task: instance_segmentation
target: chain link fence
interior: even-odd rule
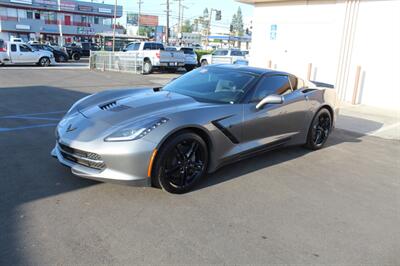
[[[97,51],[92,51],[89,60],[89,65],[91,70],[112,71],[125,72],[139,74],[143,74],[143,58],[136,53],[117,52]]]

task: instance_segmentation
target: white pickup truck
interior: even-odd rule
[[[200,64],[203,66],[210,64],[239,64],[248,65],[248,61],[245,56],[244,52],[238,49],[217,49],[211,54],[203,55],[200,59]]]
[[[135,42],[127,45],[123,52],[130,56],[134,55],[141,59],[143,63],[143,74],[150,74],[155,68],[164,69],[174,72],[180,67],[185,67],[185,54],[181,51],[165,51],[165,47],[162,43],[154,42]],[[120,61],[127,60],[130,57],[124,58],[121,55],[119,59]]]
[[[36,64],[42,66],[48,66],[51,64],[55,64],[55,59],[53,53],[47,51],[41,50],[37,50],[32,47],[28,44],[19,42],[9,42],[7,43],[1,40],[0,41],[0,65],[19,64]]]

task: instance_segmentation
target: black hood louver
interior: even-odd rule
[[[113,101],[100,105],[99,106],[99,107],[101,110],[117,112],[127,109],[131,108],[130,107],[123,105],[119,105],[118,106],[117,101]]]

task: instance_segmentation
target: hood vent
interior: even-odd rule
[[[125,110],[131,108],[128,106],[122,105],[118,105],[116,100],[111,102],[105,103],[106,104],[99,105],[99,107],[101,110],[117,112]]]

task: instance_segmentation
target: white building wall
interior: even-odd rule
[[[256,4],[253,22],[252,48],[250,52],[250,64],[259,67],[268,67],[271,60],[272,68],[291,72],[306,79],[309,64],[312,64],[311,75],[310,79],[334,84],[338,86],[342,100],[351,102],[352,98],[357,66],[361,65],[361,74],[358,98],[358,103],[393,108],[400,108],[400,83],[396,82],[400,72],[400,0],[375,0],[347,1],[343,0],[309,1],[304,0],[281,3]],[[276,25],[276,39],[271,38],[271,25]]]

